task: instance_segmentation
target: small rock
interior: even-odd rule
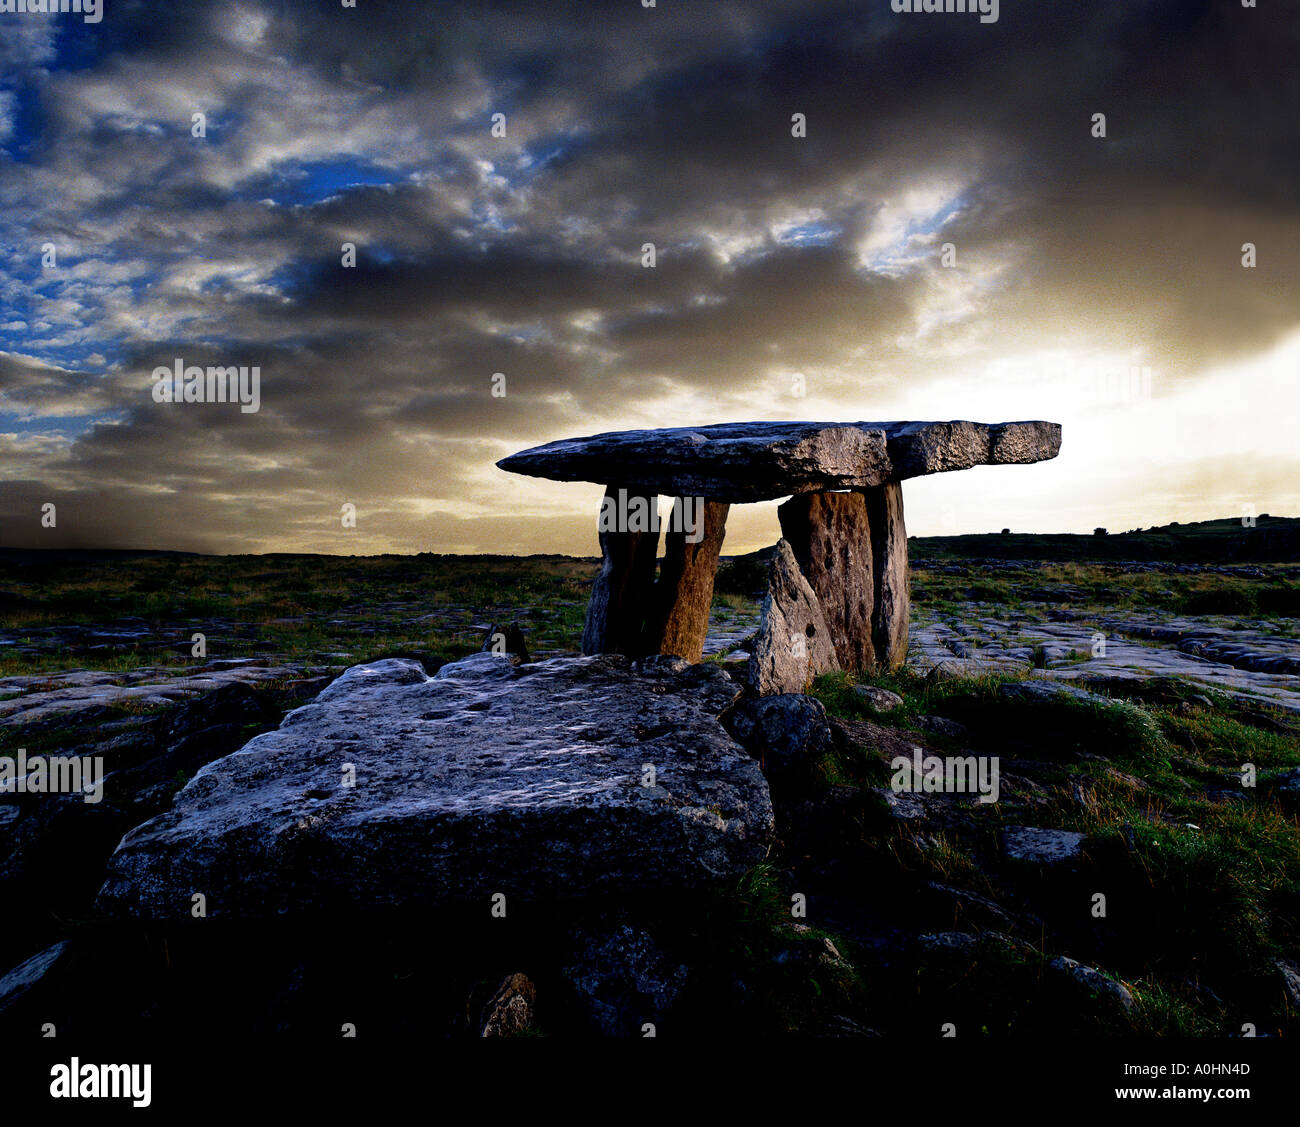
[[[1065,699],[1094,705],[1107,706],[1113,703],[1110,699],[1069,684],[1039,679],[1005,683],[998,687],[998,695],[1007,700],[1038,703],[1055,703]]]
[[[502,982],[484,1010],[482,1037],[509,1037],[523,1035],[533,1026],[535,1019],[536,987],[525,974],[517,973],[509,976]]]
[[[820,1035],[827,1037],[867,1038],[877,1038],[882,1035],[874,1029],[846,1015],[833,1015],[824,1022]]]
[[[1280,974],[1282,986],[1287,996],[1289,1007],[1292,1011],[1300,1011],[1300,965],[1293,961],[1282,959],[1276,959],[1274,964]]]
[[[576,949],[574,960],[562,972],[576,993],[594,1027],[607,1036],[618,1037],[640,1036],[644,1023],[658,1024],[676,999],[688,975],[685,965],[673,965],[648,932],[624,922],[609,932],[600,933],[580,928],[573,933]]]
[[[1006,827],[1002,832],[1004,850],[1008,859],[1051,865],[1073,860],[1079,856],[1086,835],[1078,832],[1023,826]]]
[[[935,800],[933,796],[910,792],[896,793],[890,788],[875,788],[875,793],[884,798],[889,814],[894,818],[905,822],[927,817],[931,812],[931,806]]]
[[[192,701],[185,703],[168,718],[163,741],[170,745],[201,735],[214,728],[266,722],[272,713],[264,698],[243,683],[233,682],[222,686]]]
[[[1147,789],[1146,783],[1141,779],[1112,767],[1108,766],[1103,769],[1104,775],[1111,781],[1120,785],[1133,792],[1139,792]]]
[[[494,623],[488,628],[480,652],[503,654],[518,657],[522,663],[528,662],[529,656],[524,634],[518,623],[512,621],[508,626],[503,628]]]
[[[858,685],[854,687],[854,692],[863,699],[874,711],[885,712],[891,711],[903,705],[903,698],[896,693],[878,686],[864,685]]]
[[[37,985],[54,966],[63,955],[68,943],[60,941],[22,963],[0,979],[0,1012],[4,1011],[18,1001]]]
[[[815,698],[800,694],[781,694],[748,700],[737,706],[725,721],[729,730],[755,758],[760,758],[769,766],[789,767],[797,763],[815,760],[833,747],[833,736],[824,706]]]
[[[973,953],[977,944],[977,940],[975,936],[969,933],[954,931],[924,934],[918,937],[919,944],[928,951],[945,951],[964,954]]]
[[[772,958],[776,964],[805,963],[840,970],[852,970],[851,966],[841,954],[831,938],[814,936],[810,925],[793,923],[783,929],[796,938],[794,945],[782,949]]]
[[[1005,927],[1012,923],[1012,917],[997,903],[971,891],[932,881],[925,886],[937,907],[941,905],[949,916],[959,914],[980,926],[988,927],[994,925]]]
[[[738,671],[738,675],[743,675],[742,671],[748,664],[752,656],[744,650],[735,650],[725,656],[717,663],[723,668],[729,671]]]
[[[927,685],[931,685],[963,679],[968,676],[966,668],[957,661],[941,661],[933,666],[925,676],[924,681]]]
[[[1058,957],[1051,960],[1048,965],[1051,970],[1081,987],[1091,995],[1119,1006],[1126,1013],[1131,1012],[1134,1005],[1133,995],[1122,983],[1110,978],[1093,968],[1067,957]]]
[[[1288,795],[1300,795],[1300,768],[1294,768],[1277,776],[1275,780],[1275,789]]]
[[[941,716],[921,716],[916,719],[918,724],[923,730],[956,740],[964,740],[970,737],[969,730],[959,722]]]

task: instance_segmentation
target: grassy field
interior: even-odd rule
[[[147,665],[183,666],[192,662],[188,640],[195,631],[206,634],[209,657],[279,656],[288,660],[349,664],[396,652],[414,652],[445,660],[477,649],[487,625],[518,619],[535,653],[577,652],[595,560],[558,556],[311,556],[283,554],[211,557],[169,553],[33,552],[0,551],[0,643],[0,676],[84,667],[127,670]],[[1218,521],[1102,537],[1006,535],[911,540],[913,602],[922,613],[950,611],[973,602],[1042,614],[1051,604],[1197,615],[1236,615],[1271,619],[1289,631],[1300,617],[1300,564],[1279,562],[1233,570],[1174,571],[1119,565],[1110,561],[1250,559],[1271,542],[1280,561],[1300,522],[1260,517],[1256,527],[1243,529],[1239,521]],[[755,555],[723,562],[718,578],[714,612],[755,609],[766,578],[765,560]],[[1018,567],[964,562],[980,558],[1047,561]]]
[[[1290,627],[1300,616],[1300,565],[1286,564],[1259,565],[1242,574],[1227,574],[1206,570],[1185,574],[1133,569],[1122,565],[1093,562],[1047,563],[1021,570],[974,566],[962,574],[948,570],[957,565],[922,558],[913,563],[911,583],[913,603],[927,610],[955,610],[964,603],[992,603],[1011,610],[1025,610],[1028,603],[1038,604],[1040,615],[1044,607],[1056,604],[1082,609],[1157,611],[1177,615],[1231,615],[1265,619]]]
[[[988,1035],[1225,1035],[1248,1022],[1275,1034],[1293,1027],[1295,1006],[1279,983],[1278,961],[1300,958],[1300,828],[1294,799],[1279,787],[1284,774],[1300,766],[1300,726],[1285,716],[1166,678],[1131,684],[1098,702],[1008,700],[1001,675],[945,681],[904,672],[876,677],[836,674],[820,679],[812,691],[850,735],[796,779],[772,783],[782,841],[767,862],[709,904],[656,920],[667,939],[690,951],[698,975],[683,1004],[705,1023],[721,1007],[736,1007],[731,983],[745,980],[747,1021],[763,1032],[821,1034],[833,1029],[930,1036],[945,1020]],[[205,633],[208,660],[249,656],[325,673],[382,656],[413,655],[433,665],[479,649],[488,625],[519,621],[534,656],[577,652],[595,560],[548,556],[318,557],[8,552],[0,561],[0,677],[92,669],[191,668],[190,634]],[[1019,566],[971,563],[953,543],[930,541],[915,548],[912,587],[918,617],[986,606],[1041,617],[1057,606],[1270,620],[1279,633],[1294,635],[1300,620],[1300,571],[1294,563],[1178,570],[1079,558]],[[899,739],[937,751],[1000,757],[1005,774],[1000,802],[958,809],[940,805],[913,823],[896,817],[887,806],[888,748]],[[126,706],[86,715],[83,730],[6,731],[0,752],[22,743],[32,752],[117,738],[115,724],[162,740],[169,710]],[[1079,866],[1049,879],[1008,862],[999,845],[1001,832],[1016,824],[1082,832],[1087,843]],[[756,610],[765,572],[760,559],[744,557],[723,564],[712,610],[718,619]],[[1051,961],[1062,954],[1080,960],[1132,993],[1131,1011],[1064,994]],[[792,929],[788,906],[795,891],[807,891],[816,907],[808,928]],[[902,706],[878,713],[857,690],[864,683],[899,693]],[[964,546],[1006,561],[1017,556],[989,547],[1015,537],[985,537]],[[280,710],[293,704],[273,681],[259,688]],[[1241,786],[1243,764],[1254,765],[1258,785]],[[1089,910],[1097,893],[1106,896],[1103,917]],[[968,945],[941,937],[956,930]]]
[[[126,555],[110,560],[63,555],[38,560],[12,553],[0,558],[0,629],[13,645],[0,650],[0,676],[82,667],[124,670],[155,665],[180,667],[193,663],[188,641],[194,631],[206,634],[208,657],[277,657],[292,661],[352,664],[409,650],[445,661],[478,649],[487,625],[518,619],[535,650],[576,650],[595,562],[565,557],[421,556],[352,557],[279,555],[249,556]],[[104,642],[98,635],[125,629],[140,636]],[[79,637],[78,626],[96,629],[88,641]]]
[[[847,673],[820,678],[815,691],[832,715],[901,729],[955,754],[962,749],[999,757],[1016,772],[1000,800],[954,830],[928,836],[904,830],[866,835],[861,848],[881,880],[933,880],[1015,910],[1030,904],[1050,941],[1021,932],[1025,947],[984,952],[1001,972],[950,982],[941,970],[929,998],[938,1012],[958,998],[965,1009],[1002,1014],[1007,1034],[1039,1026],[1043,967],[1062,948],[1128,986],[1137,1002],[1132,1017],[1114,1028],[1142,1035],[1221,1035],[1254,1012],[1280,1030],[1296,1018],[1277,979],[1274,961],[1300,953],[1300,831],[1295,804],[1275,789],[1285,772],[1300,766],[1300,726],[1166,679],[1101,703],[1008,701],[997,689],[1010,679],[996,676],[936,682],[903,673],[860,680],[900,693],[904,704],[884,714],[871,709]],[[997,833],[1018,823],[1087,834],[1083,875],[1029,890],[997,855]],[[871,746],[820,765],[828,784],[882,787],[888,778],[885,762]],[[924,731],[919,720],[936,716],[952,719],[966,729],[959,741]],[[1087,910],[1096,892],[1106,895],[1104,918]],[[1242,787],[1244,764],[1254,765],[1256,786]]]

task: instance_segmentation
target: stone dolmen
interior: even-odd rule
[[[1024,464],[1055,458],[1061,442],[1061,425],[1043,421],[987,423],[953,422],[759,422],[620,432],[557,441],[511,455],[496,464],[506,471],[564,481],[587,481],[607,485],[598,528],[604,561],[589,603],[582,644],[584,653],[671,654],[700,662],[729,505],[789,497],[777,510],[783,536],[774,558],[762,622],[750,663],[750,682],[761,692],[802,692],[809,677],[832,669],[867,670],[899,668],[906,656],[909,609],[907,546],[901,487],[903,479],[990,464]],[[659,495],[677,497],[656,582],[659,525],[656,505]]]

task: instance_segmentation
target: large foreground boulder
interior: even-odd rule
[[[173,809],[129,832],[112,858],[98,904],[106,912],[158,919],[188,919],[200,893],[206,916],[265,917],[287,912],[338,912],[408,905],[478,904],[486,913],[498,893],[509,903],[542,899],[627,898],[650,892],[686,892],[738,875],[763,857],[774,829],[770,797],[760,769],[717,720],[742,692],[723,670],[674,658],[564,657],[518,667],[503,655],[481,653],[444,667],[432,678],[413,660],[391,659],[351,668],[310,704],[289,714],[280,727],[206,767],[177,795]]]

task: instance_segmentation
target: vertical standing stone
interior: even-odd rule
[[[724,536],[729,504],[699,499],[693,512],[699,523],[697,528],[670,528],[665,535],[665,552],[654,594],[654,603],[646,622],[645,649],[647,653],[674,654],[694,663],[701,660],[708,629],[717,563]],[[681,511],[689,516],[692,511],[683,499]],[[694,543],[688,542],[688,536],[699,539]]]
[[[801,571],[788,542],[782,539],[777,542],[769,573],[769,584],[762,608],[760,625],[747,669],[748,680],[756,695],[805,693],[809,683],[817,675],[839,669],[836,654],[819,600]]]
[[[602,506],[602,524],[599,536],[603,559],[602,567],[595,580],[588,606],[582,641],[583,654],[620,653],[636,656],[642,652],[644,620],[652,599],[658,541],[657,496],[619,489],[611,485],[607,487]],[[652,519],[648,531],[619,531],[609,528],[604,516],[611,508],[618,513],[621,500],[628,505],[623,515],[644,503]]]
[[[871,534],[875,599],[873,633],[876,658],[881,668],[888,670],[900,668],[906,660],[910,608],[907,540],[904,522],[902,488],[900,482],[891,482],[863,491]]]
[[[871,538],[865,497],[860,493],[816,492],[796,495],[779,507],[778,514],[783,536],[789,542],[805,578],[819,598],[840,666],[847,670],[874,670],[876,661],[873,633],[873,611],[875,604]]]

